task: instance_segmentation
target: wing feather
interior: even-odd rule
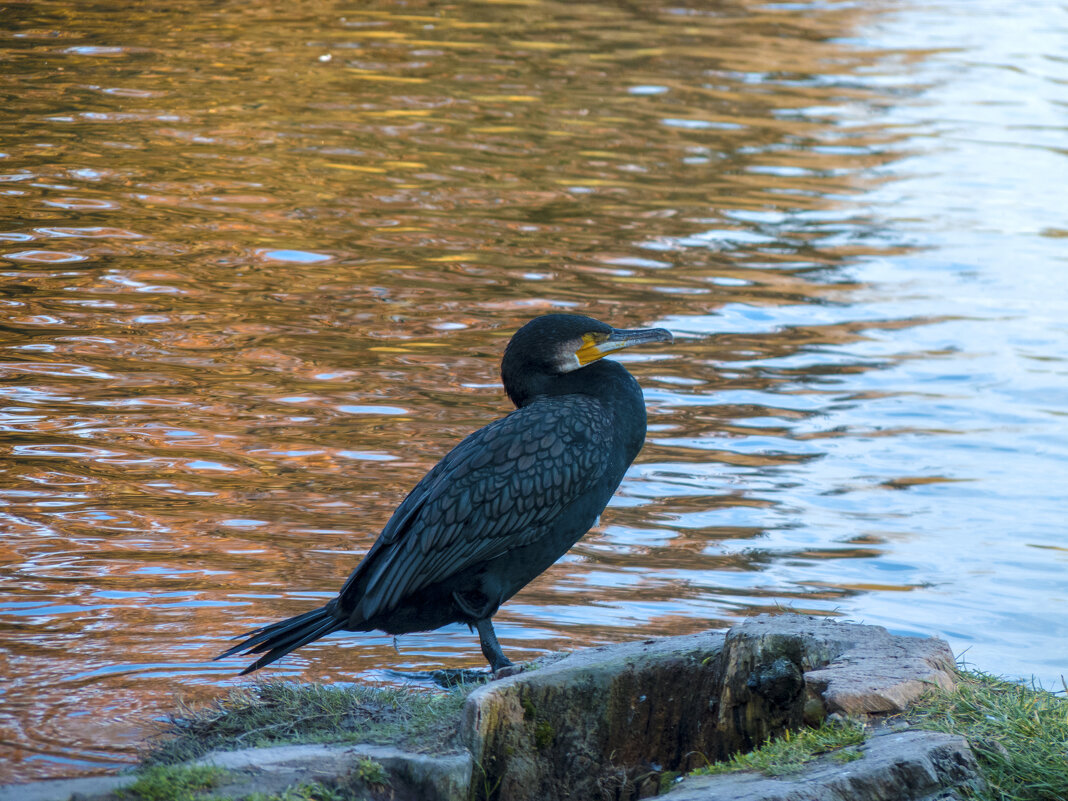
[[[342,589],[341,604],[365,619],[396,607],[407,596],[478,563],[498,557],[510,549],[529,544],[545,533],[559,512],[599,482],[608,466],[612,430],[609,416],[595,399],[577,395],[536,401],[468,436],[426,475],[400,505],[367,555]]]

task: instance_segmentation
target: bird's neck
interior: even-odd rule
[[[646,432],[646,415],[643,395],[637,381],[620,363],[609,360],[600,360],[577,370],[563,374],[525,373],[519,381],[508,381],[506,386],[509,396],[518,409],[540,398],[579,394],[597,398],[616,420],[616,435],[624,441],[632,459],[640,448]]]
[[[584,367],[564,374],[552,374],[539,371],[515,371],[515,375],[503,374],[505,389],[516,408],[524,407],[538,398],[577,394],[583,394],[598,398],[610,396],[614,389],[617,393],[626,385],[626,379],[634,380],[620,364],[609,361],[598,361]]]

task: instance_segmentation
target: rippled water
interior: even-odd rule
[[[522,321],[547,310],[580,310],[621,326],[664,325],[678,334],[677,345],[628,357],[650,404],[650,439],[598,529],[499,613],[498,633],[512,656],[715,626],[782,607],[943,636],[981,668],[1056,683],[1068,667],[1064,486],[1068,455],[1068,325],[1065,116],[1068,18],[1054,2],[627,3],[467,2],[237,4],[45,2],[7,4],[0,34],[0,290],[3,392],[0,491],[0,780],[86,773],[130,761],[152,715],[230,687],[239,662],[210,662],[233,634],[319,604],[334,592],[408,488],[462,436],[508,409],[496,373],[503,342]],[[475,636],[458,626],[392,641],[381,634],[338,636],[302,649],[270,673],[322,680],[388,679],[386,671],[483,664]]]

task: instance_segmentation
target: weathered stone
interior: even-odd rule
[[[240,798],[253,792],[280,793],[292,785],[327,779],[331,781],[350,782],[359,760],[373,759],[384,768],[390,779],[388,795],[390,799],[421,801],[467,801],[471,776],[472,760],[467,752],[449,755],[437,756],[407,752],[394,747],[363,744],[352,746],[319,745],[315,744],[246,749],[240,751],[211,753],[195,763],[213,765],[229,770],[234,780],[214,791],[220,797]]]
[[[902,712],[913,703],[933,684],[951,690],[955,684],[955,662],[949,646],[940,639],[896,636],[879,627],[792,615],[756,617],[730,630],[725,648],[752,655],[745,659],[738,657],[730,673],[740,676],[757,669],[778,654],[799,655],[809,700],[818,700],[827,714],[839,713],[849,715]]]
[[[580,651],[543,668],[506,678],[475,691],[466,702],[463,738],[475,761],[476,796],[512,799],[600,798],[604,791],[614,796],[629,788],[624,797],[636,796],[635,779],[654,765],[675,765],[699,758],[691,752],[714,750],[716,735],[709,723],[711,701],[716,697],[719,681],[715,670],[724,636],[717,631],[688,637],[670,638]]]
[[[388,746],[366,745],[346,746],[313,744],[279,746],[209,754],[193,764],[218,766],[228,771],[226,782],[212,791],[215,797],[240,799],[255,793],[280,794],[292,786],[315,781],[345,785],[360,785],[353,775],[360,760],[369,758],[380,764],[389,776],[389,785],[378,795],[394,801],[468,801],[473,761],[467,752],[441,756],[412,753]],[[66,801],[76,798],[80,801],[117,801],[122,798],[120,791],[138,778],[134,775],[115,776],[41,782],[0,787],[0,801]],[[372,788],[362,793],[369,798],[377,797]]]
[[[475,772],[482,796],[521,801],[607,796],[626,799],[641,797],[649,772],[690,770],[705,761],[716,761],[761,745],[767,738],[836,713],[900,712],[931,683],[952,687],[953,659],[946,643],[938,640],[894,636],[881,628],[792,615],[756,617],[734,628],[724,638],[712,632],[576,652],[547,667],[498,681],[473,693],[465,708],[465,740],[475,760]]]
[[[963,738],[938,732],[882,730],[871,736],[861,748],[864,756],[859,760],[842,764],[835,761],[832,756],[820,758],[804,771],[790,776],[773,778],[750,772],[712,776],[689,777],[665,797],[670,801],[937,801],[950,801],[958,788],[980,789],[982,781],[977,772],[974,756]]]

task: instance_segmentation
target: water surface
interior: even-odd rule
[[[504,342],[523,321],[548,310],[585,312],[622,327],[669,326],[677,344],[624,357],[647,392],[650,438],[598,528],[498,614],[497,631],[512,657],[717,626],[781,608],[882,624],[899,633],[941,635],[976,666],[1057,686],[1068,665],[1063,488],[1068,457],[1065,100],[1068,21],[1057,3],[998,2],[632,3],[471,2],[206,4],[180,1],[113,11],[113,3],[9,3],[0,39],[0,287],[2,403],[0,470],[0,781],[95,772],[130,762],[153,716],[232,687],[239,662],[211,662],[233,634],[320,604],[332,595],[411,485],[461,437],[508,410],[496,371]],[[475,635],[460,626],[392,641],[382,634],[332,636],[284,660],[270,674],[314,680],[397,680],[386,671],[483,665]]]

